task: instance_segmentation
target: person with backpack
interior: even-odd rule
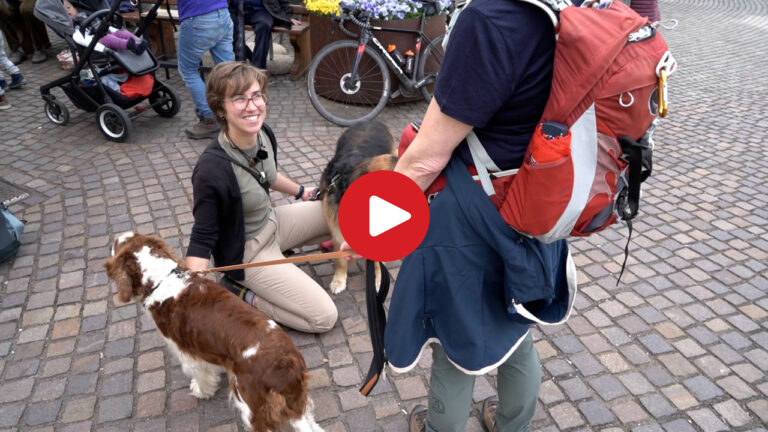
[[[546,104],[551,82],[555,41],[550,20],[540,8],[526,3],[506,0],[475,0],[464,9],[452,29],[433,97],[418,134],[395,168],[425,189],[446,169],[447,185],[431,203],[430,231],[419,249],[404,260],[393,295],[385,338],[386,351],[391,366],[400,372],[415,364],[422,346],[431,340],[433,363],[431,372],[428,407],[415,406],[409,418],[410,432],[431,431],[464,431],[470,411],[475,377],[498,367],[498,400],[490,399],[483,403],[482,422],[489,431],[525,431],[533,417],[541,379],[540,362],[529,331],[530,323],[506,313],[504,283],[516,283],[500,279],[502,258],[480,244],[483,235],[462,219],[462,210],[457,201],[478,198],[490,202],[479,187],[472,188],[465,166],[474,164],[464,137],[473,130],[501,171],[521,166],[530,139]],[[536,285],[538,260],[529,251],[534,249],[549,256],[547,271],[556,275],[556,287],[563,287],[567,253],[566,240],[546,245],[521,237],[512,252],[519,267],[520,286]],[[438,238],[453,240],[456,249],[469,249],[481,259],[466,260],[466,256],[441,255]],[[443,262],[422,272],[435,275],[423,282],[417,279],[423,273],[408,261]],[[462,291],[468,275],[476,283]],[[496,212],[492,205],[483,207],[486,212]]]
[[[264,121],[267,111],[267,74],[262,70],[243,62],[225,62],[214,67],[208,78],[206,93],[208,102],[222,131],[207,147],[198,159],[192,174],[193,202],[193,224],[186,256],[187,267],[192,271],[206,270],[212,255],[217,267],[285,258],[282,252],[306,244],[316,244],[331,237],[323,214],[321,201],[310,201],[316,188],[299,185],[278,171],[276,156],[277,146],[275,136]],[[338,317],[337,308],[330,296],[315,280],[294,264],[283,264],[226,271],[220,282],[232,292],[279,323],[300,331],[323,334],[334,326]],[[270,189],[293,196],[298,203],[273,207],[270,198]]]
[[[409,415],[409,432],[434,431],[464,431],[471,407],[475,377],[498,367],[497,385],[499,396],[484,401],[481,418],[488,431],[526,431],[534,414],[541,378],[540,361],[529,332],[532,321],[514,309],[516,303],[558,307],[556,320],[563,320],[571,308],[564,299],[572,288],[573,269],[566,240],[545,244],[515,233],[501,219],[496,208],[471,177],[466,167],[474,164],[465,138],[472,130],[501,171],[519,167],[548,99],[552,76],[555,41],[551,20],[539,7],[520,1],[498,0],[475,0],[462,11],[453,28],[432,99],[417,136],[400,158],[395,170],[408,176],[425,191],[442,172],[447,181],[444,188],[430,201],[430,228],[422,244],[403,261],[393,293],[385,334],[385,349],[390,366],[397,372],[406,372],[416,364],[424,346],[431,344],[433,361],[427,407],[418,404]]]

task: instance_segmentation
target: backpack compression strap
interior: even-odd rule
[[[620,272],[617,281],[617,286],[625,269],[629,253],[629,246],[633,231],[632,220],[638,215],[641,185],[652,173],[652,148],[648,141],[644,138],[636,141],[626,135],[618,138],[620,144],[628,162],[628,171],[627,190],[617,198],[616,207],[617,212],[621,219],[626,222],[629,232],[624,251],[624,258]]]

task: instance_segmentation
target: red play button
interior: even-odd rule
[[[412,252],[421,242],[426,234],[429,222],[429,208],[424,194],[418,186],[405,175],[391,171],[375,171],[361,177],[351,184],[344,194],[339,207],[339,225],[344,239],[355,252],[369,259],[377,261],[392,261],[402,258]]]

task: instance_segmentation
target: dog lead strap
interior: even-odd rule
[[[329,259],[343,258],[354,254],[355,252],[351,250],[343,250],[334,252],[313,254],[307,255],[293,256],[288,258],[266,261],[240,264],[220,267],[216,267],[198,271],[201,274],[206,274],[214,272],[221,272],[241,269],[279,264],[305,262]]]
[[[380,377],[383,376],[383,369],[387,361],[384,349],[384,333],[386,325],[386,314],[384,308],[384,303],[389,292],[390,280],[390,275],[386,267],[383,263],[366,260],[366,303],[369,329],[373,351],[373,355],[367,376],[359,390],[363,396],[368,396],[377,383]],[[374,266],[378,264],[381,270],[381,282],[378,292],[376,292],[375,279],[375,270]]]

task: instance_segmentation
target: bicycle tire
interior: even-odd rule
[[[388,102],[390,95],[390,75],[383,58],[370,47],[366,45],[358,70],[360,78],[357,88],[351,91],[342,88],[342,80],[348,75],[358,49],[358,42],[351,40],[335,41],[321,49],[312,60],[309,68],[307,82],[310,101],[319,114],[329,121],[340,126],[349,126],[358,122],[371,120],[380,114]]]
[[[442,34],[431,40],[431,44],[426,44],[423,52],[419,60],[417,72],[417,81],[425,77],[425,73],[430,74],[434,73],[436,81],[444,55],[444,50],[442,46],[444,35]],[[435,83],[423,86],[419,89],[426,102],[430,103],[434,92]]]

